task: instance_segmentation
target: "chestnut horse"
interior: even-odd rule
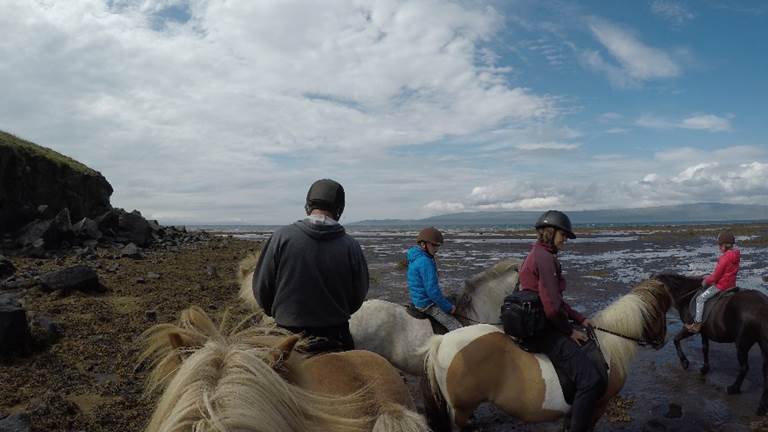
[[[757,343],[762,353],[763,361],[763,393],[756,412],[757,415],[766,415],[768,411],[768,319],[768,296],[754,290],[743,289],[718,303],[704,322],[701,329],[702,349],[704,362],[700,372],[705,375],[709,370],[709,340],[724,343],[736,343],[739,371],[733,384],[727,387],[727,393],[732,394],[740,393],[741,386],[748,370],[748,353],[752,346]],[[671,274],[662,274],[653,276],[666,285],[674,301],[674,306],[678,311],[682,322],[692,322],[691,300],[701,286],[702,278]],[[693,334],[683,327],[673,340],[681,365],[686,370],[689,366],[689,362],[682,350],[680,342]],[[707,303],[713,303],[718,300],[716,296]]]
[[[250,326],[250,320],[241,322],[228,335],[200,309],[194,307],[183,311],[178,325],[164,324],[155,326],[144,333],[146,347],[140,361],[149,361],[153,368],[148,379],[148,392],[158,389],[164,390],[147,428],[147,432],[196,431],[201,432],[233,430],[248,432],[291,432],[340,430],[352,432],[377,431],[415,432],[428,430],[423,418],[414,412],[414,403],[402,378],[396,369],[380,356],[366,351],[352,351],[308,357],[293,350],[300,338],[278,329]]]
[[[424,347],[429,339],[434,333],[429,320],[413,318],[402,305],[379,299],[372,299],[364,302],[360,309],[352,315],[349,324],[356,348],[378,353],[398,368],[410,374],[419,375],[423,374]],[[464,291],[456,303],[457,309],[455,316],[465,325],[480,323],[498,323],[500,310],[504,297],[511,293],[517,286],[519,260],[508,259],[500,261],[490,268],[465,281]],[[257,258],[252,255],[240,261],[238,279],[240,286],[240,298],[254,310],[261,310],[254,298],[252,290],[252,280]]]
[[[566,415],[571,409],[566,401],[556,372],[550,360],[544,354],[533,354],[522,349],[508,336],[494,326],[480,324],[459,329],[430,339],[430,347],[425,362],[427,382],[423,390],[431,427],[437,432],[466,425],[477,406],[483,402],[490,402],[509,414],[527,422],[551,421]],[[629,364],[637,349],[637,341],[654,341],[653,345],[657,350],[663,346],[666,335],[666,313],[671,305],[671,299],[664,285],[657,280],[648,280],[639,284],[629,293],[598,313],[592,320],[597,328],[607,330],[615,334],[600,331],[596,332],[603,355],[609,367],[609,380],[606,391],[596,407],[594,423],[602,416],[609,399],[623,387],[629,368]]]

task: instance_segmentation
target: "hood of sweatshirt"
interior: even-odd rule
[[[424,256],[431,259],[432,257],[425,251],[421,248],[417,246],[413,246],[406,252],[408,262],[409,264],[413,262],[418,258]]]
[[[318,224],[312,223],[306,220],[300,220],[294,223],[301,231],[311,238],[323,241],[326,240],[332,240],[341,237],[345,235],[345,228],[340,224],[329,225],[325,224]]]

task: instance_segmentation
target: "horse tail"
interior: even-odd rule
[[[424,375],[421,379],[420,385],[425,406],[425,410],[429,426],[434,432],[448,431],[452,431],[452,422],[450,417],[448,404],[443,395],[437,378],[436,365],[436,356],[442,341],[444,335],[437,335],[430,338],[427,344],[427,351],[424,361]]]
[[[253,274],[258,263],[259,253],[254,254],[249,254],[239,262],[237,273],[237,281],[240,288],[238,296],[249,308],[255,311],[262,311],[256,300],[254,295],[252,286]]]
[[[380,407],[378,416],[373,427],[372,432],[427,432],[430,430],[424,417],[400,404],[390,402],[386,402]]]

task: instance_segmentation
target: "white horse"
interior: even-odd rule
[[[408,314],[404,306],[383,300],[373,299],[364,302],[361,308],[350,318],[350,329],[357,348],[372,351],[381,355],[401,370],[414,375],[422,375],[426,343],[434,334],[429,320],[415,318]],[[499,322],[500,309],[504,298],[514,290],[518,281],[518,272],[519,260],[505,260],[466,281],[464,291],[457,304],[456,314],[464,325],[480,323],[495,324]]]
[[[372,351],[384,357],[398,368],[410,374],[423,375],[423,362],[426,351],[426,343],[434,334],[429,320],[415,318],[408,314],[403,305],[377,299],[372,299],[364,302],[360,309],[350,319],[350,329],[357,349]],[[479,323],[498,324],[502,300],[517,287],[519,260],[507,259],[499,262],[489,269],[465,281],[464,291],[457,303],[456,315],[464,325]],[[260,310],[252,291],[253,273],[258,257],[249,256],[240,261],[238,275],[240,286],[239,297],[254,310]]]

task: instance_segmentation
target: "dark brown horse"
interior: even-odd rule
[[[768,412],[768,318],[768,297],[756,290],[739,290],[721,303],[717,308],[713,309],[701,328],[702,348],[704,362],[700,372],[705,375],[709,370],[709,340],[724,343],[735,343],[737,350],[737,356],[740,367],[736,379],[733,384],[727,387],[727,393],[732,394],[740,393],[740,389],[748,369],[748,353],[752,346],[757,343],[762,351],[764,388],[756,414],[765,416]],[[673,299],[674,306],[678,311],[683,322],[692,322],[692,312],[690,308],[691,300],[701,285],[702,277],[690,277],[673,274],[661,274],[653,277],[665,284]],[[689,366],[689,362],[682,350],[680,341],[695,334],[690,332],[684,326],[674,339],[674,343],[681,365],[686,370]]]

